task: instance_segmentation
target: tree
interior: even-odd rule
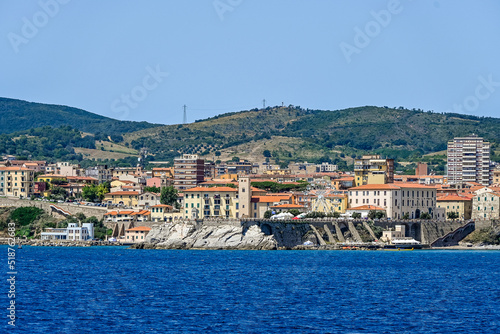
[[[148,192],[159,193],[161,192],[161,188],[154,186],[150,186],[148,187],[144,187],[144,192]]]
[[[67,184],[67,181],[65,179],[57,178],[55,180],[54,178],[51,182],[52,185],[58,185]]]
[[[177,201],[178,199],[178,191],[173,186],[169,186],[161,189],[160,203],[173,206],[175,206],[177,209],[179,205]]]
[[[74,215],[76,219],[78,219],[82,224],[86,219],[86,218],[85,214],[84,214],[80,212],[81,213],[78,213]]]
[[[271,157],[271,153],[270,151],[266,149],[266,150],[263,151],[263,153],[264,157],[269,158]]]
[[[420,219],[427,219],[427,220],[432,218],[430,214],[426,212],[425,212],[420,215]]]
[[[385,217],[385,213],[381,211],[377,211],[379,212],[376,212],[375,217],[377,219],[381,219]]]
[[[307,213],[305,217],[303,218],[322,218],[326,217],[326,214],[323,212],[314,211],[312,212]]]
[[[299,215],[301,212],[297,209],[289,209],[291,210],[287,211],[295,216]]]
[[[215,156],[219,157],[220,155],[221,157],[221,152],[220,151],[216,151],[215,154]]]
[[[106,186],[105,184],[99,184],[96,190],[98,199],[101,201],[104,199],[105,195],[106,194],[110,191],[109,190]]]
[[[403,220],[408,220],[409,218],[409,213],[407,213],[409,212],[405,213],[402,217]]]
[[[456,212],[448,212],[447,215],[448,219],[453,219],[451,220],[457,219],[459,218],[459,214]]]
[[[66,198],[68,193],[67,192],[64,188],[57,186],[51,190],[51,195],[52,197],[62,199]]]
[[[264,214],[264,218],[267,219],[268,219],[272,216],[272,212],[271,210],[267,210]]]
[[[377,211],[375,210],[370,210],[368,214],[368,218],[371,219],[375,219],[376,217]]]
[[[233,163],[234,162],[239,162],[240,160],[240,158],[235,156],[232,158]]]
[[[354,219],[358,219],[361,218],[361,213],[357,212],[356,212],[352,214],[352,218]]]
[[[82,198],[90,202],[94,202],[98,197],[97,191],[97,187],[94,185],[87,185],[89,186],[85,186],[82,190]]]

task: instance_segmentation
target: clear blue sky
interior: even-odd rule
[[[474,115],[500,117],[500,1],[415,0],[387,1],[267,0],[226,0],[84,1],[52,0],[30,1],[4,0],[0,2],[0,96],[37,102],[68,105],[114,118],[170,124],[182,123],[182,105],[187,104],[188,122],[227,112],[262,107],[264,98],[267,106],[294,104],[306,108],[332,110],[367,105],[415,108],[438,111],[455,111]]]

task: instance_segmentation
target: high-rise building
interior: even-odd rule
[[[394,159],[383,159],[378,155],[366,155],[359,159],[355,159],[354,163],[355,181],[356,186],[371,184],[379,184],[394,183]]]
[[[467,182],[475,182],[486,186],[492,182],[492,178],[490,156],[490,143],[485,141],[476,135],[472,135],[468,137],[458,137],[448,142],[447,157],[448,179],[448,183],[460,185]]]
[[[204,160],[199,158],[198,155],[183,154],[182,157],[176,158],[174,160],[174,187],[178,190],[184,190],[196,187],[197,184],[204,181],[205,165]]]

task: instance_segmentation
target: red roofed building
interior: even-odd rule
[[[145,241],[146,237],[149,233],[151,231],[151,227],[139,226],[137,227],[131,228],[126,230],[125,233],[125,242],[128,243],[136,243]]]
[[[437,207],[445,209],[445,214],[447,218],[449,213],[454,212],[458,215],[458,218],[463,219],[471,219],[472,211],[472,199],[471,197],[456,195],[448,195],[442,196],[437,198]]]
[[[184,190],[184,195],[183,208],[180,209],[184,218],[192,218],[197,219],[213,217],[226,218],[238,218],[239,214],[238,189],[226,186],[206,187],[198,187],[200,186]]]
[[[104,200],[106,203],[111,204],[121,205],[133,207],[137,206],[138,202],[138,197],[139,193],[136,191],[117,191],[115,192],[111,192],[106,194]]]

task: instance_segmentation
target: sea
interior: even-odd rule
[[[4,278],[0,294],[0,307],[4,315],[0,330],[5,333],[281,333],[500,333],[500,251],[458,250],[371,251],[222,251],[178,250],[134,250],[123,247],[25,247],[15,250],[15,275],[8,274],[8,246],[0,246],[4,259]],[[8,306],[15,300],[15,323],[10,322]],[[8,295],[13,283],[15,297]],[[16,281],[7,281],[13,275]]]

